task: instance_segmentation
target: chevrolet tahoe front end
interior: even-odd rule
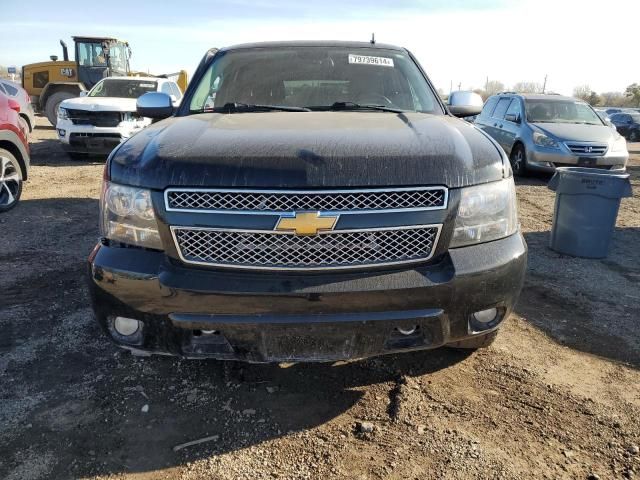
[[[89,258],[91,299],[98,321],[116,344],[140,354],[161,353],[193,358],[233,359],[257,362],[331,361],[444,346],[477,347],[487,345],[514,307],[523,282],[527,250],[517,222],[513,177],[505,153],[479,129],[450,115],[414,58],[403,48],[356,43],[277,43],[239,46],[206,54],[178,111],[117,147],[107,162],[101,202],[102,237]],[[219,79],[244,72],[248,79],[253,68],[262,73],[262,83],[241,91]],[[355,94],[377,77],[374,94],[384,105],[363,101]],[[139,99],[140,111],[155,114],[146,107],[165,100],[151,93],[149,100]],[[393,95],[404,78],[415,96]],[[307,59],[308,67],[301,67],[291,58]]]

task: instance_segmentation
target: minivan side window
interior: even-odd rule
[[[493,113],[492,117],[496,119],[504,119],[504,117],[508,108],[510,103],[511,103],[512,99],[508,97],[504,98],[501,98],[497,105],[495,110]]]
[[[519,118],[522,118],[521,108],[520,103],[517,99],[513,99],[513,100],[510,105],[505,114],[505,116],[509,114],[513,114],[519,116]]]
[[[500,97],[493,97],[489,98],[485,104],[480,115],[480,117],[485,118],[487,118],[491,116],[495,107],[498,102],[499,98]]]

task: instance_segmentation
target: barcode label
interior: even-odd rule
[[[348,59],[349,64],[358,64],[379,66],[390,67],[394,67],[393,59],[383,57],[365,56],[361,55],[349,54]]]

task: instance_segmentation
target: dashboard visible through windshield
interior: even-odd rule
[[[110,79],[105,79],[98,83],[88,94],[89,97],[107,97],[130,98],[137,98],[145,93],[157,91],[157,82],[153,81]]]
[[[570,101],[548,100],[535,100],[527,99],[526,104],[527,120],[532,123],[571,123],[595,125],[603,125],[602,121],[595,111],[588,105],[582,102]]]

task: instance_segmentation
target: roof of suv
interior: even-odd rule
[[[275,41],[273,42],[260,42],[240,44],[222,48],[221,50],[231,50],[255,48],[269,48],[292,47],[341,47],[360,48],[383,49],[388,49],[400,51],[405,51],[404,48],[388,44],[364,42],[348,41]]]
[[[524,93],[507,92],[498,95],[504,95],[519,96],[527,100],[537,100],[560,101],[581,101],[581,100],[571,97],[554,94],[542,94]]]

